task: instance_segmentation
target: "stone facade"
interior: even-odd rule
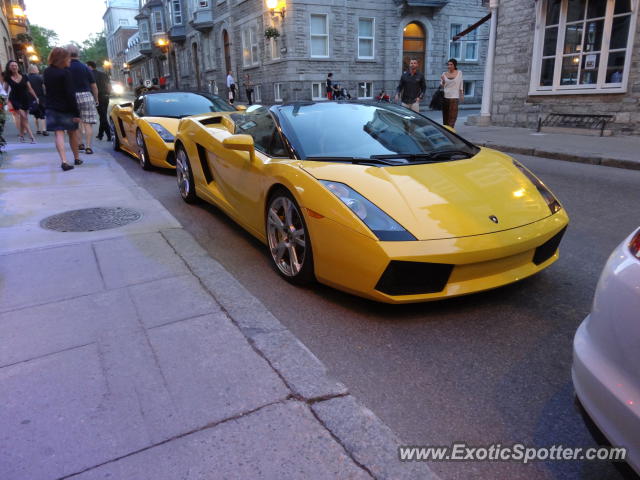
[[[329,2],[325,0],[287,1],[283,18],[277,11],[274,15],[267,7],[264,0],[211,0],[203,2],[192,0],[178,1],[180,26],[176,24],[175,0],[164,0],[167,36],[171,39],[166,66],[168,85],[182,89],[206,89],[226,97],[226,69],[231,70],[240,88],[241,100],[246,99],[243,84],[248,73],[255,86],[261,103],[269,104],[279,101],[310,100],[320,94],[324,97],[324,83],[328,72],[333,72],[335,82],[346,88],[354,98],[366,95],[374,96],[382,89],[393,95],[402,71],[403,28],[412,22],[420,23],[426,35],[425,55],[422,61],[428,84],[427,103],[449,58],[450,23],[459,23],[465,28],[486,15],[488,11],[481,0],[417,1],[395,0],[371,0],[367,2],[348,0]],[[458,63],[466,81],[473,82],[473,94],[465,99],[467,103],[480,103],[488,30],[486,24],[477,30],[477,60]],[[325,58],[310,57],[310,23],[312,14],[327,15],[329,52]],[[358,30],[360,17],[374,20],[374,58],[358,59]],[[264,31],[269,26],[275,27],[281,35],[276,41],[265,38]],[[250,44],[249,62],[243,61],[243,36]],[[366,93],[358,88],[361,82],[367,82],[372,89]],[[171,34],[171,30],[183,26],[182,34]],[[203,17],[203,3],[209,15]],[[253,38],[244,30],[253,30]]]
[[[135,18],[139,10],[139,0],[107,0],[106,4],[107,8],[103,18],[105,26],[105,31],[108,55],[112,64],[111,77],[117,80],[124,81],[126,69],[122,67],[126,60],[125,55],[129,39],[137,30],[137,22]]]
[[[491,122],[496,125],[534,128],[540,119],[552,113],[560,113],[614,115],[614,120],[605,127],[615,134],[640,134],[640,21],[636,25],[632,37],[632,45],[630,67],[626,91],[621,93],[562,94],[534,95],[530,94],[530,86],[533,67],[536,16],[541,17],[537,8],[544,9],[546,5],[542,0],[537,3],[530,0],[500,0],[496,45]],[[638,16],[638,1],[634,0],[631,4],[635,9],[633,15]]]

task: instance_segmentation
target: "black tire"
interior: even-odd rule
[[[110,124],[111,133],[112,137],[112,145],[115,152],[121,151],[119,138],[116,127],[115,126],[113,120],[110,120],[109,124]]]
[[[272,265],[279,275],[289,282],[296,285],[307,285],[315,281],[311,241],[304,217],[300,208],[292,194],[284,188],[277,188],[269,197],[265,214],[265,225],[267,241]],[[286,219],[286,211],[289,207],[290,219]]]
[[[188,156],[183,146],[177,145],[175,149],[176,159],[176,175],[178,190],[183,200],[187,203],[192,204],[198,201],[193,173]]]
[[[143,134],[139,128],[136,132],[136,143],[138,147],[138,158],[140,165],[142,169],[147,171],[152,170],[153,167],[150,162],[145,140]]]

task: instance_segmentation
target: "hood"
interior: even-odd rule
[[[317,179],[334,181],[346,184],[375,204],[420,240],[442,239],[486,234],[511,229],[535,222],[551,215],[550,209],[533,184],[514,166],[511,157],[489,149],[482,149],[477,155],[470,159],[438,163],[388,167],[378,167],[331,162],[301,161],[301,167]]]
[[[158,117],[142,117],[143,120],[149,123],[156,123],[162,125],[166,129],[173,135],[175,136],[177,135],[178,127],[180,119],[176,118]]]

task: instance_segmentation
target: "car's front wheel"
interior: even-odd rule
[[[144,170],[151,170],[152,166],[149,160],[148,153],[146,145],[143,134],[142,134],[141,130],[137,130],[136,135],[136,141],[138,148],[138,157],[140,165]]]
[[[176,146],[176,174],[178,189],[183,200],[188,203],[195,203],[197,200],[193,175],[188,157],[184,147],[180,146]]]
[[[279,189],[270,196],[266,213],[266,231],[271,258],[276,271],[288,281],[295,284],[308,284],[314,280],[313,258],[309,233],[302,213],[297,203],[291,194],[283,189]]]

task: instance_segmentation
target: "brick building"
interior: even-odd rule
[[[324,82],[328,72],[334,72],[334,81],[347,88],[354,98],[372,98],[381,90],[394,91],[403,68],[409,57],[416,57],[427,77],[430,94],[438,83],[449,57],[457,57],[464,76],[467,103],[478,103],[481,96],[488,27],[484,25],[458,42],[452,42],[451,37],[488,14],[482,0],[373,0],[366,2],[347,0],[331,3],[320,0],[149,0],[143,4],[137,17],[146,73],[149,77],[166,75],[169,86],[182,89],[203,89],[226,95],[226,71],[231,70],[244,98],[243,82],[248,74],[255,85],[254,100],[264,103],[294,100],[308,100],[324,98]],[[267,38],[264,33],[270,26],[278,32],[277,38]]]
[[[639,0],[499,0],[492,94],[491,117],[492,124],[525,127],[535,126],[539,119],[553,113],[564,114],[612,115],[606,128],[614,134],[640,134],[640,26],[637,21]]]

